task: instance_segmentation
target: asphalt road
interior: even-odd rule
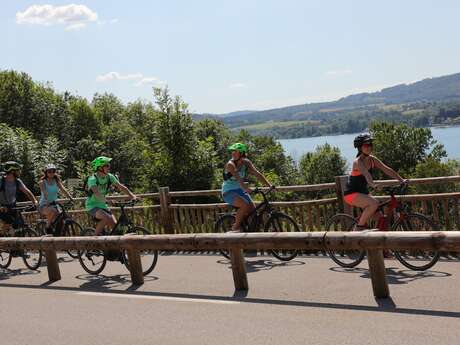
[[[61,266],[62,281],[47,283],[46,267],[37,272],[25,270],[22,262],[16,258],[10,271],[0,271],[0,344],[53,344],[258,344],[418,344],[459,344],[460,332],[460,265],[458,261],[440,262],[430,271],[419,273],[406,270],[396,260],[386,260],[391,299],[377,301],[373,298],[371,284],[366,263],[353,270],[338,268],[330,259],[321,257],[301,258],[284,264],[270,257],[253,257],[247,259],[249,289],[248,293],[235,293],[229,261],[216,255],[182,255],[160,256],[157,267],[140,287],[132,286],[129,274],[120,263],[108,263],[103,276],[90,276],[83,271],[78,263],[62,255]]]

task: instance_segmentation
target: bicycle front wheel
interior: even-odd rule
[[[342,267],[347,268],[351,268],[355,267],[361,263],[365,256],[365,251],[361,250],[327,250],[329,257],[337,264]],[[331,231],[348,232],[352,232],[357,222],[353,217],[347,214],[342,214],[340,213],[335,215],[329,219],[326,225],[326,232]]]
[[[69,237],[79,236],[83,234],[83,230],[81,226],[76,222],[72,220],[68,220],[64,223],[64,227],[62,232],[62,236]],[[74,259],[75,259],[79,258],[79,254],[78,250],[69,250],[67,251],[68,255]]]
[[[268,220],[265,226],[265,232],[298,232],[299,230],[297,223],[293,219],[287,215],[279,212],[272,214]],[[294,249],[274,249],[270,250],[271,254],[281,261],[289,261],[293,259],[298,255],[298,251]]]
[[[0,249],[0,268],[7,269],[10,265],[12,260],[12,256],[10,252],[11,251]],[[3,237],[7,237],[5,236],[0,236],[0,238]]]
[[[140,253],[141,260],[143,271],[143,276],[147,275],[152,272],[156,265],[158,258],[158,250],[141,250]],[[134,233],[137,235],[148,235],[152,234],[145,228],[138,226],[134,226],[130,231],[130,233]],[[127,251],[123,251],[123,261],[127,269],[130,271]]]
[[[82,267],[87,273],[91,274],[96,275],[102,272],[105,267],[106,263],[106,258],[104,254],[104,251],[96,249],[92,249],[88,250],[84,250],[78,251],[78,258],[80,263]],[[87,228],[82,231],[82,236],[95,236],[95,229],[91,228]]]
[[[22,256],[24,263],[28,268],[32,270],[36,270],[40,267],[42,260],[42,252],[39,250],[31,250],[27,249],[29,250],[24,250]],[[25,229],[24,228],[24,233],[23,233],[25,237],[38,237],[38,234],[33,230],[29,228]]]
[[[215,229],[214,229],[216,233],[224,233],[228,232],[232,230],[232,227],[235,221],[235,216],[232,214],[225,214],[218,219],[215,224]],[[219,249],[220,253],[226,258],[230,260],[231,259],[229,250],[227,249]]]
[[[412,270],[419,271],[423,271],[432,267],[439,259],[440,253],[436,251],[429,251],[417,249],[410,249],[404,250],[393,251],[396,258],[406,267]],[[404,214],[394,225],[392,228],[393,231],[437,231],[438,229],[435,223],[425,216],[417,213]]]

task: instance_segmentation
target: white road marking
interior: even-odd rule
[[[225,304],[240,304],[240,301],[227,301],[223,300],[203,299],[191,298],[173,297],[161,296],[141,295],[129,294],[113,293],[91,292],[76,292],[77,295],[89,296],[100,297],[113,297],[135,299],[146,299],[167,301],[188,302],[202,303]]]

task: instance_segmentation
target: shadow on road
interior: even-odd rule
[[[79,287],[68,287],[45,285],[38,286],[22,284],[8,284],[0,283],[0,287],[17,288],[42,289],[47,290],[79,292],[84,291],[115,294],[119,294],[125,296],[151,296],[184,299],[190,299],[208,301],[230,301],[244,303],[270,305],[288,306],[308,308],[320,308],[342,310],[362,311],[373,312],[381,312],[397,314],[419,315],[454,318],[460,318],[460,312],[409,308],[398,308],[391,298],[385,299],[376,299],[377,306],[356,305],[337,303],[332,303],[305,301],[285,300],[246,297],[248,292],[237,292],[232,296],[213,296],[196,294],[178,293],[169,293],[125,290],[127,291],[113,290],[107,289],[102,291],[89,284]]]
[[[112,292],[111,288],[116,288],[127,284],[131,284],[126,290],[124,291],[135,291],[140,287],[131,283],[131,278],[129,274],[123,274],[107,276],[103,275],[97,275],[83,274],[81,275],[77,275],[76,278],[85,281],[80,286],[81,289],[86,290],[108,291]],[[158,277],[152,276],[144,276],[144,282],[153,281],[158,280]]]
[[[40,274],[40,270],[36,270],[18,269],[0,269],[0,280],[4,280],[8,279],[12,277],[29,275]]]
[[[255,260],[246,260],[246,269],[247,273],[252,273],[260,271],[269,270],[276,268],[303,265],[306,263],[298,260],[293,260],[286,262],[275,260],[268,258],[262,258]],[[223,257],[216,261],[218,262],[216,263],[228,265],[228,268],[231,269],[231,261]]]
[[[413,281],[421,279],[432,278],[443,278],[451,276],[451,274],[446,272],[435,271],[431,270],[419,272],[406,269],[400,269],[393,267],[386,267],[386,273],[388,284],[407,284]],[[370,273],[368,269],[362,268],[351,268],[333,267],[329,269],[335,272],[360,274],[360,277],[370,279]]]

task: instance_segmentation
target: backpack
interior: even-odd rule
[[[96,179],[96,186],[99,187],[100,183],[99,184],[99,180],[96,174],[94,174],[89,176],[84,179],[83,188],[82,188],[85,193],[87,197],[91,197],[94,193],[92,190],[88,189],[88,182],[90,177],[94,176]],[[110,180],[110,175],[108,175],[107,190],[108,191],[110,190],[112,183],[111,178]]]

